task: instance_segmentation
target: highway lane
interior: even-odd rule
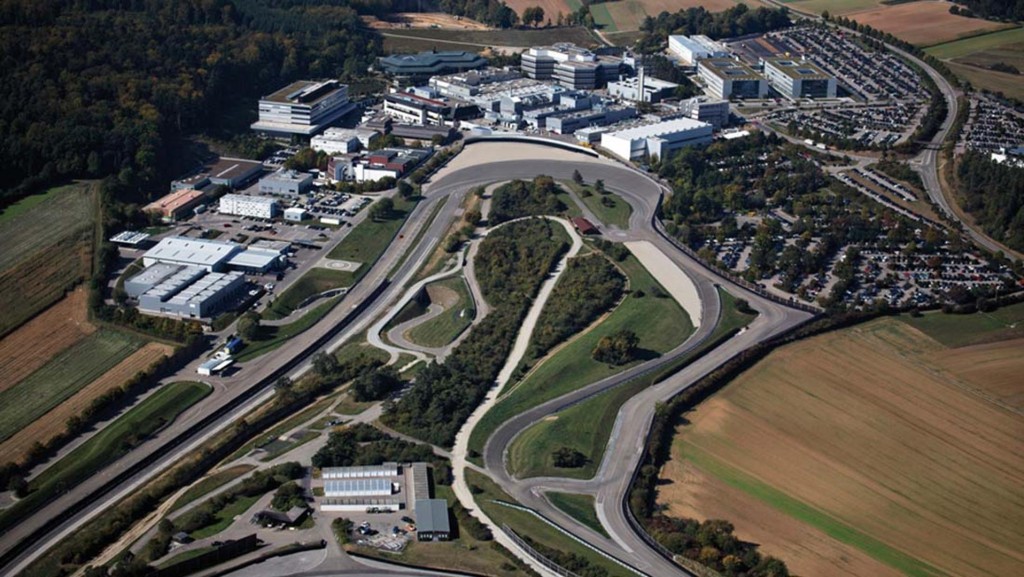
[[[555,154],[549,149],[533,146],[536,156],[459,169],[457,164],[440,182],[459,182],[472,185],[512,178],[528,179],[541,173],[566,180],[578,169],[588,182],[600,178],[608,189],[624,197],[633,207],[629,231],[616,232],[617,240],[647,240],[655,244],[691,277],[700,293],[705,323],[683,344],[658,359],[589,385],[527,411],[502,424],[489,438],[483,455],[485,467],[502,487],[520,502],[539,511],[601,551],[655,575],[685,574],[684,570],[651,549],[630,527],[622,507],[633,472],[639,463],[656,400],[670,398],[705,374],[752,345],[785,331],[809,318],[811,314],[784,307],[730,283],[677,249],[654,228],[654,216],[664,188],[650,177],[612,161],[575,154]],[[747,300],[762,313],[746,331],[720,346],[669,379],[645,391],[626,404],[620,412],[598,476],[587,482],[558,479],[519,480],[511,478],[505,467],[505,452],[516,436],[531,425],[548,416],[647,372],[657,370],[687,354],[706,340],[715,329],[720,312],[716,283]],[[540,488],[551,487],[591,493],[597,496],[602,520],[613,539],[604,538],[562,513],[544,499]],[[466,148],[481,157],[495,157],[503,144],[481,143]],[[530,156],[520,150],[517,156]]]
[[[234,377],[221,379],[211,395],[184,413],[175,422],[122,458],[51,501],[5,533],[0,540],[0,552],[3,556],[2,574],[13,574],[86,522],[133,492],[195,448],[273,395],[266,378],[297,357],[319,339],[336,331],[339,325],[354,308],[371,297],[399,261],[403,264],[390,278],[408,278],[437,245],[454,218],[462,197],[469,187],[453,186],[427,186],[427,199],[416,206],[390,248],[343,300],[316,325],[273,351],[242,365]],[[362,327],[382,312],[401,291],[401,284],[391,286],[351,323],[349,327]],[[197,425],[217,409],[253,393],[255,388],[262,391],[223,418],[187,439],[181,437],[184,432]],[[412,246],[421,228],[425,226],[437,203],[445,196],[453,196],[433,219],[418,245]],[[108,483],[137,465],[155,458],[155,462],[111,488]],[[165,381],[195,379],[195,362]],[[290,374],[295,379],[310,369],[308,359]],[[350,328],[343,337],[333,342],[329,348],[334,350],[354,331]],[[32,547],[18,546],[31,537]],[[17,546],[20,550],[16,556],[10,554]]]

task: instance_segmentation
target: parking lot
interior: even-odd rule
[[[981,94],[974,94],[970,100],[970,114],[961,135],[959,145],[960,150],[968,149],[994,152],[1021,146],[1024,142],[1024,113],[992,96]]]

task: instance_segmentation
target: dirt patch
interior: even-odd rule
[[[900,4],[888,5],[848,15],[855,21],[892,34],[901,39],[916,45],[928,46],[1003,28],[1011,27],[1011,25],[954,15],[948,12],[953,3],[942,1],[919,1]]]
[[[371,28],[384,30],[393,29],[426,28],[443,29],[490,30],[486,24],[467,18],[443,13],[397,13],[386,19],[382,19],[372,16],[362,16],[363,21]]]
[[[425,288],[432,304],[436,304],[446,310],[451,308],[459,301],[459,296],[457,292],[450,288],[437,283],[432,283]]]
[[[0,452],[4,462],[21,459],[36,441],[44,443],[64,431],[67,419],[74,415],[78,415],[98,397],[107,391],[119,387],[140,371],[145,370],[162,357],[173,352],[173,347],[160,343],[149,343],[128,357],[55,408],[0,444]]]
[[[88,322],[86,305],[87,291],[79,288],[48,309],[0,340],[0,391],[8,389],[44,365],[55,356],[95,331],[96,327]]]
[[[522,16],[524,9],[531,7],[538,6],[544,10],[544,21],[550,19],[552,23],[557,23],[557,16],[560,11],[565,16],[567,16],[575,11],[567,0],[509,0],[504,3],[514,10],[518,15]]]
[[[741,539],[759,544],[762,552],[784,560],[793,575],[832,575],[854,577],[868,575],[879,577],[898,577],[901,573],[883,564],[854,548],[830,538],[819,530],[798,521],[710,475],[690,463],[675,460],[668,462],[661,475],[674,481],[659,488],[660,499],[671,503],[668,513],[673,516],[693,518],[704,520],[714,518],[726,519],[737,527],[736,535]],[[706,411],[715,412],[709,405]]]
[[[879,560],[881,547],[911,563],[925,563],[947,574],[968,576],[1021,574],[1024,564],[1024,507],[1018,488],[1024,485],[1024,455],[1018,450],[1024,429],[1022,415],[993,402],[966,385],[967,376],[936,368],[933,358],[951,353],[936,341],[896,320],[887,319],[809,339],[779,349],[733,382],[714,399],[687,415],[692,423],[684,427],[673,448],[673,458],[714,471],[719,480],[770,507],[771,514],[781,514],[818,532],[819,543],[802,543],[835,567],[807,574],[839,574],[850,559],[825,553],[842,551],[822,530],[826,526],[851,528],[881,543],[858,550]],[[752,520],[726,503],[713,499],[699,508],[704,515],[732,519],[741,533],[772,529],[776,523],[764,513]],[[686,491],[668,506],[698,509]],[[996,359],[1005,352],[986,346],[972,347],[977,359],[982,353]],[[794,511],[792,503],[812,509],[819,516],[815,521]],[[668,468],[674,483],[684,483],[688,477]],[[955,359],[959,366],[971,366],[970,352]],[[810,553],[795,552],[797,564],[812,559]],[[1017,375],[1024,373],[1023,358],[1016,367]],[[1007,368],[1003,359],[997,372],[1004,375]],[[773,492],[754,490],[763,483]],[[667,488],[662,498],[673,496]]]

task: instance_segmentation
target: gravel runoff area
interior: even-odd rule
[[[687,274],[677,266],[659,249],[648,241],[633,241],[624,243],[627,248],[669,293],[680,305],[689,316],[695,330],[701,326],[701,303],[696,286]]]

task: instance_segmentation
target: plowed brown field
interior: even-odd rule
[[[122,385],[137,373],[148,368],[163,356],[171,354],[174,350],[171,346],[160,343],[148,343],[52,410],[0,444],[0,462],[20,460],[32,445],[37,441],[44,443],[64,430],[68,418],[79,413],[91,404],[93,400],[107,391]]]
[[[795,575],[890,574],[894,571],[915,575],[1005,576],[1024,574],[1024,475],[1024,416],[999,399],[1019,399],[1024,389],[1024,356],[1009,353],[1020,348],[1020,340],[951,350],[898,320],[885,319],[781,347],[733,382],[725,390],[687,415],[691,423],[680,427],[671,460],[662,474],[672,482],[661,488],[660,499],[676,515],[732,520],[740,537],[762,544],[764,550],[785,560]]]
[[[42,366],[57,354],[73,345],[97,329],[88,322],[86,305],[87,291],[82,287],[68,294],[65,298],[13,332],[0,340],[0,391],[6,390]]]
[[[945,1],[918,1],[899,4],[888,5],[848,15],[855,21],[892,34],[898,38],[917,45],[928,46],[974,35],[979,33],[1012,27],[1012,25],[988,21],[978,18],[969,18],[952,14],[948,11],[953,4]]]

